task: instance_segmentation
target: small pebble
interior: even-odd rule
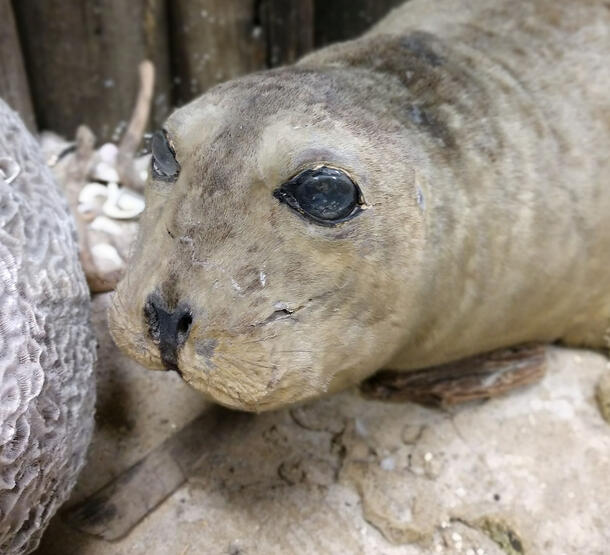
[[[391,471],[395,469],[395,459],[392,457],[387,457],[383,459],[382,459],[380,463],[380,465],[383,470]]]

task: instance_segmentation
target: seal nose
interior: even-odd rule
[[[185,343],[190,333],[192,322],[192,314],[189,306],[181,306],[172,311],[166,311],[164,301],[158,296],[153,294],[148,297],[144,307],[144,317],[149,329],[150,336],[159,346],[162,361],[167,369],[175,370],[180,373],[178,366],[178,351]]]

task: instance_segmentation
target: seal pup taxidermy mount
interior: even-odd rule
[[[610,325],[610,13],[605,1],[543,0],[524,2],[470,0],[414,0],[396,10],[361,38],[327,47],[288,67],[266,71],[222,84],[172,114],[153,140],[152,178],[147,191],[147,205],[130,268],[119,287],[110,314],[111,335],[122,350],[148,368],[177,370],[184,380],[222,405],[259,412],[319,396],[360,382],[382,368],[402,372],[425,369],[505,348],[559,341],[572,345],[604,347]]]

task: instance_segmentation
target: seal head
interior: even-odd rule
[[[418,157],[418,150],[408,142],[390,102],[376,102],[371,92],[385,88],[389,96],[393,85],[366,71],[326,68],[322,71],[293,67],[250,76],[221,85],[173,114],[153,141],[152,178],[146,194],[147,206],[129,270],[117,291],[109,322],[114,340],[126,353],[149,368],[178,370],[184,380],[222,405],[259,412],[321,395],[360,382],[392,357],[408,329],[408,309],[422,281],[418,277],[424,232],[424,193],[409,162]]]

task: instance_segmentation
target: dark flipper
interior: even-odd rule
[[[415,371],[381,371],[362,383],[361,390],[366,397],[374,399],[392,401],[410,401],[433,406],[447,406],[479,399],[485,399],[501,395],[513,389],[539,381],[544,375],[546,368],[546,350],[544,345],[528,345],[494,351],[442,365]]]

